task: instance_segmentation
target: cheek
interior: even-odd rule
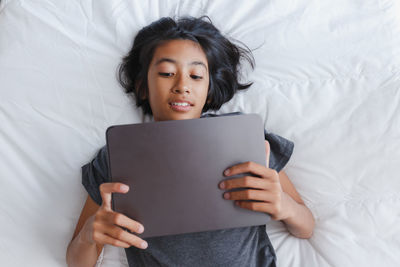
[[[148,78],[148,94],[149,100],[153,101],[159,99],[160,95],[161,97],[164,91],[165,93],[165,87],[167,86],[165,83],[165,79],[161,79],[158,77],[149,73]]]
[[[147,76],[147,81],[148,93],[147,97],[150,98],[151,93],[155,87],[154,75],[149,69]]]
[[[207,99],[207,97],[209,89],[209,81],[207,78],[207,82],[206,80],[203,86],[202,95],[204,99],[205,102]]]
[[[159,93],[157,89],[158,87],[157,82],[149,77],[148,84],[148,96],[147,94],[148,100],[153,111],[158,105],[157,101],[158,102],[160,98]]]

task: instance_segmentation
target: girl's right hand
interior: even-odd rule
[[[135,235],[128,232],[120,227],[123,227],[135,233],[142,233],[144,229],[143,225],[136,221],[120,213],[113,211],[111,207],[111,193],[126,193],[130,190],[127,185],[120,183],[102,183],[99,188],[102,199],[102,204],[95,214],[86,221],[85,226],[85,235],[88,242],[102,244],[108,244],[119,247],[129,248],[131,245],[144,250],[148,246],[147,242]]]

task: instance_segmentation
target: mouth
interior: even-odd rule
[[[180,112],[186,112],[191,110],[194,105],[191,102],[187,101],[171,101],[173,102],[169,102],[169,104],[172,110]]]

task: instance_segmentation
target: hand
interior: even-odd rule
[[[135,235],[128,232],[120,227],[124,227],[132,232],[141,233],[144,231],[144,227],[140,223],[112,210],[111,203],[112,193],[126,193],[130,190],[127,185],[120,183],[104,183],[99,186],[102,199],[102,204],[95,214],[87,221],[85,225],[86,239],[89,243],[108,244],[119,247],[129,248],[130,246],[134,246],[138,248],[144,249],[148,246],[147,242]]]
[[[283,191],[280,183],[279,174],[274,170],[259,164],[252,162],[245,162],[231,167],[225,170],[224,175],[229,177],[233,175],[245,173],[251,173],[252,175],[245,176],[224,181],[219,184],[220,189],[228,190],[236,188],[247,188],[245,190],[224,193],[224,199],[235,200],[235,204],[242,208],[260,212],[265,212],[269,214],[273,220],[282,220],[288,218],[290,215],[288,211],[288,196]],[[269,147],[267,142],[266,144],[266,148],[267,160],[269,157]]]

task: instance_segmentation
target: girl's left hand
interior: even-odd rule
[[[233,175],[245,173],[250,173],[256,176],[245,176],[224,181],[219,184],[220,189],[228,190],[236,188],[247,188],[243,190],[232,192],[227,192],[223,195],[225,199],[234,200],[236,205],[243,208],[260,212],[265,212],[269,214],[273,220],[282,220],[288,218],[290,215],[288,209],[288,201],[289,196],[283,192],[280,182],[279,174],[274,170],[253,162],[247,162],[235,165],[225,170],[224,175],[229,177]]]

